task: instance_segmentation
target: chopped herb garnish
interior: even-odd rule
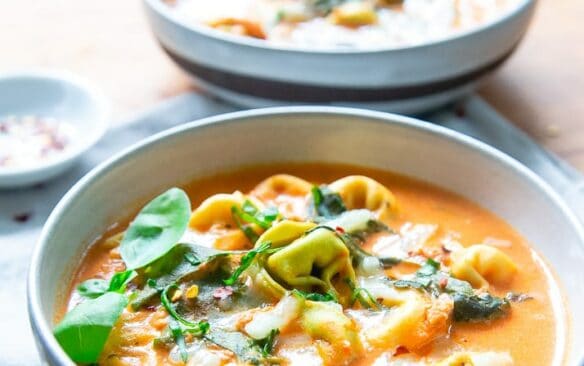
[[[371,294],[367,289],[361,287],[357,287],[353,282],[348,279],[345,280],[351,290],[351,296],[350,301],[351,307],[357,300],[364,308],[376,310],[381,310],[382,306]]]
[[[171,318],[168,325],[172,336],[175,342],[179,349],[182,361],[186,363],[188,361],[189,355],[187,351],[184,334],[182,329],[178,322],[175,319]]]
[[[258,347],[260,352],[263,357],[269,357],[272,353],[276,343],[276,338],[280,332],[279,329],[272,329],[267,337],[257,340],[253,340],[251,345]]]
[[[253,229],[250,224],[254,224],[265,230],[270,228],[273,222],[278,218],[279,214],[275,207],[270,207],[262,211],[261,211],[249,200],[245,200],[241,208],[233,205],[231,209],[233,218],[239,229],[243,231],[246,236],[252,243],[256,242],[259,236]]]
[[[161,293],[161,302],[171,317],[178,321],[182,325],[188,329],[185,330],[192,334],[203,336],[208,328],[208,322],[201,322],[195,323],[188,320],[181,316],[176,310],[172,304],[168,296],[169,291],[178,289],[178,286],[175,284],[171,284],[163,289]]]
[[[262,211],[260,211],[251,201],[247,200],[243,202],[242,209],[243,213],[242,215],[242,219],[250,223],[254,223],[263,228],[264,229],[269,229],[274,221],[277,219],[279,214],[277,208],[273,207],[269,207]]]
[[[238,227],[253,244],[258,240],[259,236],[253,229],[249,224],[245,224],[242,218],[243,213],[238,207],[234,206],[231,208],[233,218],[235,222]]]
[[[300,290],[294,289],[293,288],[292,293],[297,296],[298,296],[307,300],[319,302],[336,302],[338,303],[339,301],[336,295],[331,291],[328,292],[324,294],[318,293],[308,293]]]
[[[223,281],[225,285],[233,285],[241,275],[253,262],[257,255],[268,252],[271,246],[271,242],[261,243],[257,248],[252,249],[242,256],[240,264],[232,274],[231,276]]]

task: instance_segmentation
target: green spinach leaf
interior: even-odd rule
[[[181,238],[187,227],[191,211],[189,198],[183,190],[176,188],[171,188],[147,204],[129,226],[120,245],[120,252],[128,269],[136,269],[146,266],[171,250]]]
[[[205,339],[218,346],[233,352],[240,361],[253,365],[272,365],[273,363],[266,359],[258,347],[254,345],[253,340],[242,333],[234,331],[226,331],[218,329],[212,329],[209,333],[205,335]]]
[[[469,295],[461,293],[454,293],[452,296],[454,303],[454,321],[469,322],[486,321],[505,316],[509,308],[509,302],[504,299],[498,298],[486,293],[475,295]]]
[[[54,335],[61,346],[72,360],[79,363],[93,363],[97,361],[101,353],[111,331],[127,304],[127,299],[124,295],[113,292],[108,292],[97,298],[84,301],[67,313],[63,319],[54,329]]]
[[[314,186],[311,191],[315,211],[317,215],[322,217],[329,218],[335,217],[341,214],[347,210],[341,197],[338,193],[332,191],[326,186],[324,185],[320,187]]]
[[[452,277],[446,273],[439,270],[440,264],[432,259],[428,259],[426,263],[418,270],[413,278],[409,279],[392,281],[392,284],[398,288],[412,288],[425,291],[434,296],[438,296],[443,293],[450,295],[454,303],[454,320],[462,322],[486,321],[498,318],[507,314],[510,308],[510,305],[508,300],[493,296],[488,293],[480,293],[476,294],[471,285],[467,282]]]

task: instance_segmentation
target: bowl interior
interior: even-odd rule
[[[565,297],[572,310],[584,308],[584,245],[582,231],[572,216],[552,192],[524,167],[502,154],[469,138],[436,126],[397,116],[337,108],[283,108],[232,114],[227,117],[217,117],[179,127],[154,137],[94,170],[72,189],[56,208],[47,223],[32,263],[29,284],[29,297],[32,323],[40,342],[51,359],[65,363],[66,358],[51,335],[54,313],[63,297],[67,285],[82,253],[91,241],[113,222],[126,216],[157,193],[171,186],[184,184],[196,178],[252,164],[278,162],[319,162],[346,163],[393,171],[427,181],[463,195],[495,213],[511,224],[550,262],[562,284]],[[575,365],[584,341],[584,313],[571,311],[572,341],[580,347],[570,347],[570,365]],[[562,344],[565,332],[559,331],[556,340]],[[563,311],[562,300],[556,302],[558,313]]]
[[[13,116],[24,116],[31,115],[45,117],[51,117],[73,123],[79,131],[78,135],[81,140],[80,145],[85,145],[104,132],[105,128],[105,104],[101,97],[88,86],[70,76],[47,73],[27,73],[0,76],[0,93],[2,97],[0,101],[0,117]]]
[[[63,171],[83,152],[97,141],[105,132],[107,128],[107,105],[103,96],[86,83],[67,73],[47,72],[26,72],[0,75],[0,93],[3,97],[0,101],[0,118],[12,116],[20,117],[32,116],[53,118],[73,124],[76,129],[74,143],[71,148],[49,160],[43,161],[34,166],[12,167],[7,167],[0,169],[0,188],[27,185],[49,179]]]
[[[220,31],[205,25],[190,21],[178,15],[170,9],[170,6],[163,1],[159,0],[143,0],[146,6],[164,17],[181,26],[192,31],[226,42],[253,47],[291,52],[335,54],[353,54],[373,52],[378,52],[395,51],[419,48],[438,44],[462,37],[466,35],[483,31],[484,29],[497,26],[506,19],[516,16],[535,4],[536,0],[518,0],[514,6],[494,19],[466,30],[449,35],[444,37],[419,44],[394,46],[390,46],[382,45],[374,47],[361,48],[325,47],[317,47],[301,46],[292,44],[272,42],[260,39],[230,34],[229,32]]]

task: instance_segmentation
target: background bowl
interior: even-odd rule
[[[154,136],[128,149],[90,172],[69,191],[54,210],[44,228],[30,266],[28,294],[30,319],[41,351],[51,365],[71,365],[52,335],[53,316],[65,297],[69,282],[83,253],[91,241],[117,220],[127,217],[162,190],[202,177],[251,164],[278,162],[311,162],[348,163],[393,171],[427,181],[461,194],[497,214],[517,229],[553,266],[565,290],[566,299],[572,309],[584,309],[584,233],[573,215],[553,191],[528,169],[509,157],[471,138],[449,130],[416,120],[389,114],[340,108],[290,107],[234,113],[210,118],[180,126]],[[571,312],[572,338],[567,340],[565,329],[559,329],[556,340],[559,344],[568,343],[570,366],[580,366],[576,361],[584,349],[584,312]],[[558,300],[554,302],[561,325],[565,325],[563,302],[557,287],[551,286]]]
[[[86,82],[73,75],[64,72],[46,71],[26,71],[0,75],[0,118],[10,116],[25,116],[30,115],[53,118],[71,123],[77,128],[76,140],[73,146],[54,158],[33,166],[0,168],[0,188],[12,188],[32,185],[52,178],[70,168],[82,154],[97,142],[103,135],[107,129],[108,121],[108,106],[103,96]]]
[[[147,16],[155,36],[172,59],[197,80],[199,84],[218,96],[247,107],[260,107],[287,104],[325,103],[340,104],[401,112],[417,112],[439,106],[472,90],[479,79],[497,68],[509,57],[519,43],[527,28],[535,7],[535,0],[520,0],[520,6],[495,21],[447,39],[410,47],[363,50],[323,50],[271,44],[265,41],[235,36],[180,19],[160,0],[144,0]]]

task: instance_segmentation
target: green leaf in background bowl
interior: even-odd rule
[[[54,330],[54,335],[61,346],[73,361],[80,363],[93,363],[97,361],[101,353],[111,331],[128,302],[125,295],[113,292],[108,292],[95,299],[84,301],[67,313],[63,319]]]
[[[147,265],[170,251],[183,235],[187,227],[191,211],[189,198],[183,190],[176,188],[171,188],[147,204],[129,226],[120,245],[120,253],[128,269],[136,269]]]

